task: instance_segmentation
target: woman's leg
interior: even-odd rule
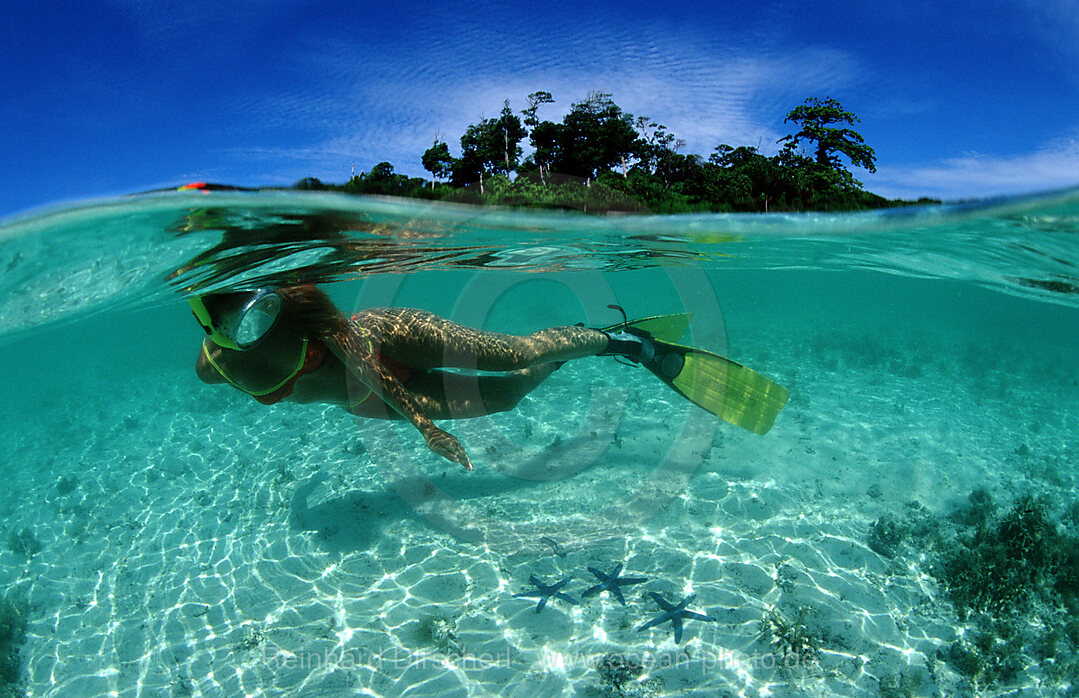
[[[608,347],[608,336],[597,330],[576,326],[545,329],[527,336],[510,335],[479,330],[455,323],[425,311],[405,308],[373,308],[354,315],[352,321],[360,324],[373,335],[377,352],[409,366],[420,369],[444,367],[467,368],[489,371],[513,371],[540,364],[598,355]]]
[[[512,371],[497,375],[467,375],[435,370],[417,371],[403,383],[416,400],[424,414],[431,419],[471,418],[513,409],[522,398],[541,383],[559,366],[555,363],[543,363],[529,368]],[[391,419],[402,417],[374,395],[362,403],[349,409],[354,414],[362,417]]]

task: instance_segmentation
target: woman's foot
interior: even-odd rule
[[[636,363],[648,364],[654,358],[656,353],[654,343],[646,336],[624,330],[616,333],[604,332],[608,338],[608,344],[606,348],[600,355],[611,355],[622,356]]]

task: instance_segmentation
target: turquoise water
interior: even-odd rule
[[[0,644],[18,656],[0,674],[33,696],[254,695],[996,695],[1055,695],[1079,685],[1079,629],[1074,620],[1076,565],[1064,552],[1079,532],[1076,490],[1079,416],[1079,191],[974,205],[846,215],[607,218],[566,214],[528,214],[385,200],[281,193],[158,194],[56,208],[8,221],[0,229],[0,392],[6,409],[1,567],[5,592]],[[611,325],[616,302],[634,316],[693,311],[692,341],[743,363],[791,389],[791,398],[768,435],[746,433],[695,409],[640,368],[597,357],[568,363],[508,414],[440,424],[461,439],[477,468],[470,474],[430,453],[411,426],[353,419],[335,407],[284,403],[267,408],[227,387],[203,385],[192,370],[202,334],[182,298],[195,292],[318,280],[344,311],[384,304],[421,307],[470,325],[519,334],[560,324]],[[972,550],[969,575],[1042,566],[1012,594],[972,610],[955,573],[959,550]],[[992,555],[1025,494],[1045,521],[1002,565]],[[669,624],[637,629],[660,612],[652,592],[714,619],[687,620],[678,645]],[[610,593],[580,597],[617,563],[644,583],[624,587],[625,607]],[[530,574],[549,584],[564,578],[577,606],[555,597],[537,614]]]

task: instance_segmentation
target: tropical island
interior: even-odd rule
[[[773,157],[762,154],[757,147],[719,144],[708,157],[682,153],[686,143],[653,119],[624,112],[608,93],[594,92],[573,106],[560,122],[539,119],[540,107],[555,102],[550,92],[540,91],[528,95],[526,108],[517,115],[505,100],[500,115],[469,125],[459,140],[461,156],[455,158],[444,139],[437,138],[420,159],[431,180],[396,173],[392,164],[384,161],[340,184],[328,184],[310,176],[294,184],[296,189],[399,196],[520,207],[568,208],[577,210],[670,213],[706,212],[848,211],[922,203],[940,203],[934,199],[890,200],[865,190],[845,164],[876,172],[875,152],[852,127],[861,120],[834,99],[810,97],[786,114],[785,121],[797,130],[777,140],[781,147]],[[526,138],[533,151],[522,159]]]

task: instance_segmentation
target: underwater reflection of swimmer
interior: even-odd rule
[[[683,396],[729,422],[760,434],[766,433],[789,396],[787,390],[764,377],[718,355],[673,343],[688,329],[689,315],[670,315],[625,322],[602,329],[573,326],[544,329],[523,337],[468,328],[422,310],[403,308],[371,308],[346,318],[322,291],[311,285],[207,295],[188,300],[206,333],[196,365],[198,375],[206,383],[227,383],[268,405],[284,400],[338,404],[359,417],[408,420],[420,431],[432,451],[471,470],[473,465],[458,440],[431,420],[475,417],[509,410],[566,361],[592,356],[617,356],[642,365]],[[444,369],[484,371],[491,374],[463,373]]]

